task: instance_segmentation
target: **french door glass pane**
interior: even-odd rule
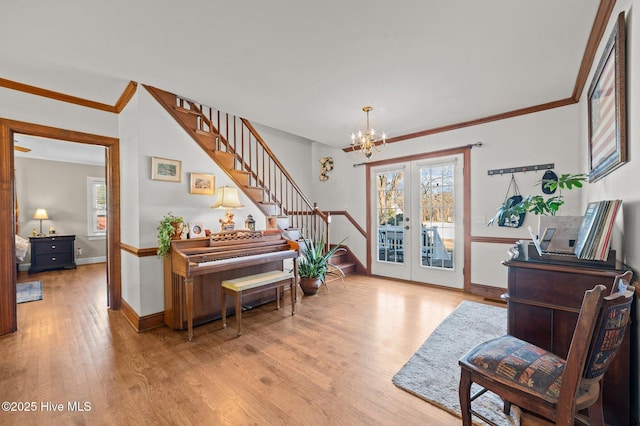
[[[404,263],[404,228],[403,224],[404,210],[404,171],[389,171],[376,174],[377,190],[377,203],[378,261],[397,263]]]
[[[455,243],[454,232],[454,182],[454,164],[439,164],[420,168],[420,207],[421,229],[420,247],[421,251],[421,266],[449,269],[454,269],[454,247]]]

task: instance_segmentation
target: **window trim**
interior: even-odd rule
[[[96,231],[97,225],[97,214],[100,212],[104,212],[105,218],[107,213],[107,204],[105,199],[105,204],[103,209],[96,207],[97,203],[97,195],[95,190],[96,186],[101,184],[105,186],[105,196],[106,198],[106,181],[104,177],[89,177],[87,179],[87,235],[89,240],[105,239],[107,232],[106,227],[104,231]]]

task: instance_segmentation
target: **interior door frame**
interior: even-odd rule
[[[371,167],[401,163],[460,154],[462,155],[463,171],[462,170],[464,188],[463,199],[464,253],[463,278],[464,285],[463,288],[465,292],[470,292],[471,284],[470,276],[471,266],[471,216],[470,212],[471,198],[471,177],[470,151],[474,145],[467,145],[463,146],[424,153],[369,162],[365,163],[366,169],[366,228],[367,234],[371,239],[373,226],[371,218],[373,203],[371,187],[373,183],[371,180]],[[371,268],[373,260],[373,253],[371,249],[371,244],[367,244],[366,264],[367,274],[371,275]]]
[[[23,134],[80,143],[104,146],[106,151],[105,174],[108,200],[107,245],[107,279],[109,290],[109,306],[113,311],[121,308],[121,281],[120,272],[121,268],[120,245],[120,196],[119,139],[14,120],[0,119],[0,223],[5,224],[0,227],[0,336],[17,331],[16,279],[17,277],[15,259],[15,227],[14,206],[15,184],[13,173],[14,167],[14,134]]]

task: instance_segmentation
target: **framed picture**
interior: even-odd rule
[[[623,164],[627,161],[626,137],[625,60],[625,18],[623,12],[618,15],[616,24],[605,48],[602,57],[596,70],[588,94],[589,146],[589,182],[593,182],[605,176]]]
[[[151,179],[158,180],[176,182],[181,182],[181,161],[161,158],[156,157],[152,157],[151,170]]]
[[[189,225],[189,238],[198,238],[205,237],[206,235],[203,222],[190,222]]]
[[[275,216],[266,216],[266,229],[269,230],[273,230],[278,229],[277,224],[277,217]]]
[[[190,193],[194,194],[213,195],[215,188],[215,179],[214,175],[208,174],[194,173],[190,173]]]

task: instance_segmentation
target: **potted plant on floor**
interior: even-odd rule
[[[323,254],[324,246],[324,237],[300,241],[300,257],[297,268],[300,281],[300,286],[305,295],[314,295],[318,293],[319,288],[325,281],[326,275],[334,274],[328,270],[330,265],[329,261],[332,255],[339,251],[347,251],[341,245],[344,240]]]
[[[171,245],[171,240],[180,238],[184,229],[185,224],[183,219],[181,216],[173,215],[170,211],[161,220],[157,228],[158,234],[157,233],[158,245],[157,254],[159,257],[163,257],[169,253]]]

